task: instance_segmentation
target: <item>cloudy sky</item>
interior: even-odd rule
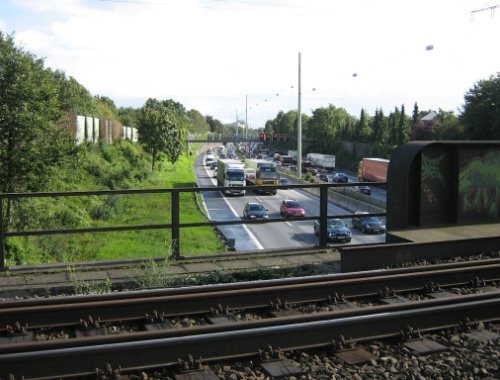
[[[420,110],[446,110],[459,114],[464,95],[478,81],[500,72],[500,1],[470,0],[144,0],[0,0],[0,30],[14,36],[16,44],[44,59],[47,67],[61,70],[75,79],[93,94],[110,97],[118,107],[141,107],[148,98],[170,99],[224,122],[246,119],[251,128],[263,127],[267,120],[275,118],[279,112],[298,108],[300,72],[302,113],[311,114],[311,110],[331,104],[344,108],[357,118],[363,108],[372,116],[378,108],[387,114],[403,104],[410,115],[416,101]]]

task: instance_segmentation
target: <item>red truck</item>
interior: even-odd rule
[[[389,163],[389,159],[375,158],[363,158],[363,160],[359,162],[358,171],[358,182],[387,182],[387,171]]]

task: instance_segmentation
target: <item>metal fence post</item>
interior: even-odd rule
[[[320,228],[319,235],[319,247],[326,247],[328,243],[327,238],[327,227],[328,205],[328,188],[324,185],[319,185],[320,195],[320,213],[319,224]]]
[[[174,190],[171,194],[172,216],[171,214],[172,224],[172,249],[173,257],[177,259],[180,258],[180,209],[179,192]]]
[[[4,215],[3,206],[4,198],[0,196],[0,271],[1,271],[5,270],[5,250],[4,231]]]

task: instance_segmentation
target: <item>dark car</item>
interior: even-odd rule
[[[366,186],[354,186],[353,185],[352,190],[366,195],[371,195],[371,191],[370,187]]]
[[[318,173],[320,174],[316,174],[316,178],[321,181],[325,182],[329,182],[329,178],[326,174],[322,173]]]
[[[212,170],[216,168],[217,166],[217,161],[213,161],[209,163],[210,169],[212,169]]]
[[[246,219],[269,219],[268,212],[268,211],[262,204],[254,202],[248,202],[244,207],[243,213],[243,217]]]
[[[348,176],[344,173],[336,173],[333,177],[333,182],[340,183],[347,183],[348,181]]]
[[[342,220],[338,219],[327,219],[327,237],[329,241],[346,242],[351,242],[352,237],[350,229],[348,228]],[[320,232],[320,224],[319,220],[314,222],[314,235],[318,236]]]
[[[355,216],[352,220],[352,227],[359,230],[364,233],[386,233],[386,227],[382,219],[376,216],[372,216],[365,212],[356,212]]]
[[[286,199],[282,201],[280,208],[280,214],[284,217],[305,217],[305,211],[299,202],[294,200],[288,200]]]

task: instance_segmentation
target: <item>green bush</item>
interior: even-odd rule
[[[308,182],[313,183],[315,182],[314,177],[314,176],[311,172],[307,172],[305,176],[304,180]]]
[[[11,263],[15,265],[21,265],[26,264],[26,250],[23,243],[21,238],[17,237],[13,237],[5,239],[5,244],[6,258],[7,264]]]
[[[94,207],[90,209],[90,217],[94,220],[99,220],[103,221],[108,220],[114,215],[120,212],[120,207],[122,200],[121,196],[115,195],[95,197],[93,198],[99,198],[95,203]]]

